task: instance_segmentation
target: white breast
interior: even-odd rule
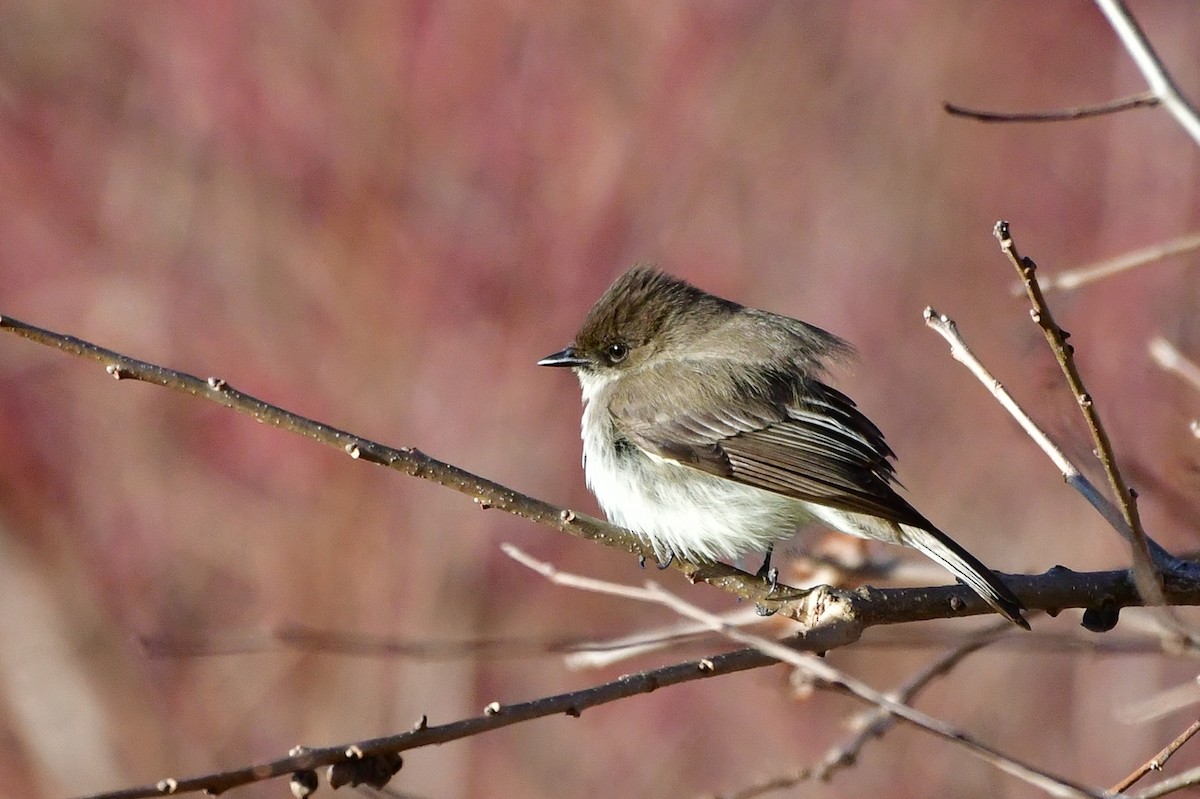
[[[771,542],[791,536],[810,515],[805,503],[774,493],[730,481],[644,451],[621,437],[613,423],[607,405],[613,378],[579,372],[585,406],[582,422],[583,456],[587,483],[610,521],[637,532],[650,543],[659,559],[664,562],[673,554],[689,560],[733,559],[749,551],[765,551]]]

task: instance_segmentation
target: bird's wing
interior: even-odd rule
[[[631,443],[654,454],[721,477],[807,501],[924,528],[933,526],[893,490],[894,472],[890,459],[895,457],[880,431],[847,396],[813,378],[797,376],[792,368],[766,369],[756,380],[743,379],[735,364],[709,361],[675,361],[638,374],[635,381],[620,381],[608,404],[619,430]]]

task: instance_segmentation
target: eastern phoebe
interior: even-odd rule
[[[799,321],[725,300],[647,266],[636,266],[620,276],[591,309],[570,346],[537,362],[542,366],[572,367],[581,382],[583,398],[582,433],[586,480],[609,519],[645,537],[662,563],[675,556],[694,561],[733,559],[749,551],[767,551],[814,518],[847,534],[914,547],[941,564],[1009,620],[1027,629],[1022,603],[990,570],[926,519],[894,490],[893,454],[879,429],[844,395],[823,382],[828,362],[848,358],[853,348],[828,332]]]

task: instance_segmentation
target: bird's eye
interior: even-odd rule
[[[625,343],[615,342],[605,348],[605,355],[609,362],[614,364],[622,361],[628,356],[629,348]]]

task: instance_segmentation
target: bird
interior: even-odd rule
[[[896,491],[895,456],[880,430],[851,399],[828,383],[830,366],[853,357],[853,347],[835,335],[804,322],[718,297],[649,265],[637,264],[620,275],[587,314],[571,345],[538,361],[539,366],[572,368],[580,382],[584,407],[581,424],[585,480],[609,520],[638,534],[651,546],[662,566],[675,557],[695,562],[731,561],[751,552],[767,553],[760,575],[768,574],[773,545],[815,520],[846,534],[915,548],[945,568],[1011,622],[1029,630],[1021,601],[993,572],[920,513]]]

